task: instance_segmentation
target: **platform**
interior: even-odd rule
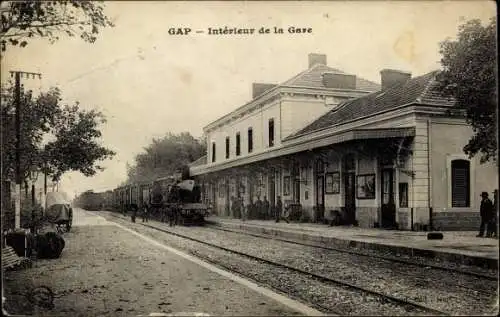
[[[431,258],[463,265],[485,266],[491,268],[497,268],[499,255],[499,240],[492,238],[477,238],[477,231],[449,231],[443,232],[443,240],[427,240],[427,232],[402,231],[340,226],[331,227],[323,224],[277,222],[270,220],[242,220],[211,216],[206,219],[223,227],[245,230],[250,232],[274,235],[287,239],[293,239],[311,242],[318,242],[337,247],[368,249],[403,255]]]

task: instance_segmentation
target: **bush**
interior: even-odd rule
[[[40,223],[43,219],[43,209],[41,205],[36,203],[34,207],[33,207],[31,203],[32,202],[26,202],[21,204],[21,227],[24,228],[29,228],[33,225],[33,221],[36,224]]]
[[[33,222],[33,220],[38,223],[42,220],[43,216],[43,209],[40,204],[35,204],[35,212],[33,215],[33,208],[31,202],[22,201],[21,205],[20,220],[20,224],[21,228],[30,228]],[[3,229],[14,229],[15,225],[15,208],[13,205],[12,208],[2,210],[2,223]],[[34,219],[31,218],[34,216]]]

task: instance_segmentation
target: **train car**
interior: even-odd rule
[[[78,199],[76,203],[78,206],[84,209],[93,211],[97,211],[102,210],[104,203],[104,193],[95,193],[91,191],[90,191],[83,193]]]

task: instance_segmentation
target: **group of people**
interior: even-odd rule
[[[289,221],[287,216],[283,214],[283,204],[280,196],[277,196],[276,205],[272,206],[265,195],[262,201],[259,195],[256,201],[245,206],[242,196],[238,197],[231,196],[231,205],[232,213],[235,217],[239,217],[243,221],[249,219],[260,219],[264,220],[275,219],[276,222],[283,220],[288,223]]]
[[[139,212],[141,213],[142,218],[142,222],[148,222],[150,217],[154,214],[162,222],[169,222],[170,226],[175,226],[179,221],[179,211],[174,202],[178,201],[178,196],[176,192],[176,188],[173,188],[169,195],[165,195],[159,190],[153,191],[149,198],[149,200],[140,206],[134,203],[122,206],[123,215],[126,216],[127,210],[131,210],[131,221],[135,223]]]
[[[481,221],[478,237],[483,237],[486,229],[486,233],[485,237],[496,238],[498,237],[498,228],[497,224],[498,218],[498,190],[495,190],[494,192],[493,203],[491,200],[487,192],[482,192],[481,195],[482,199],[480,207],[480,213]]]

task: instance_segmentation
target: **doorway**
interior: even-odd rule
[[[268,198],[271,208],[274,208],[275,204],[275,195],[276,191],[275,184],[275,176],[274,171],[271,171],[269,175],[268,176]]]
[[[218,211],[216,192],[217,194],[216,187],[216,183],[212,181],[210,184],[211,186],[211,205],[213,209],[212,212],[218,215],[219,213],[219,209]]]
[[[316,188],[316,207],[317,209],[316,220],[319,221],[324,217],[325,202],[324,185],[324,176],[322,175],[317,175]]]
[[[294,203],[300,204],[300,181],[294,178],[293,185],[293,199]]]
[[[356,209],[355,186],[355,172],[345,172],[344,175],[344,189],[345,197],[344,195],[345,203],[345,218],[346,224],[354,224],[356,217]]]
[[[291,174],[292,184],[293,203],[300,204],[300,180],[299,165],[295,163],[292,168]]]
[[[347,154],[343,159],[343,171],[344,193],[344,224],[355,224],[356,220],[356,188],[355,175],[356,165],[355,156],[352,154]]]
[[[231,203],[230,196],[231,194],[230,189],[230,185],[226,178],[224,185],[225,191],[225,208],[226,216],[231,216]]]
[[[381,191],[382,189],[381,195],[382,199],[381,204],[381,228],[394,228],[396,225],[396,209],[394,193],[394,169],[390,168],[385,168],[387,169],[382,169],[381,180]]]

